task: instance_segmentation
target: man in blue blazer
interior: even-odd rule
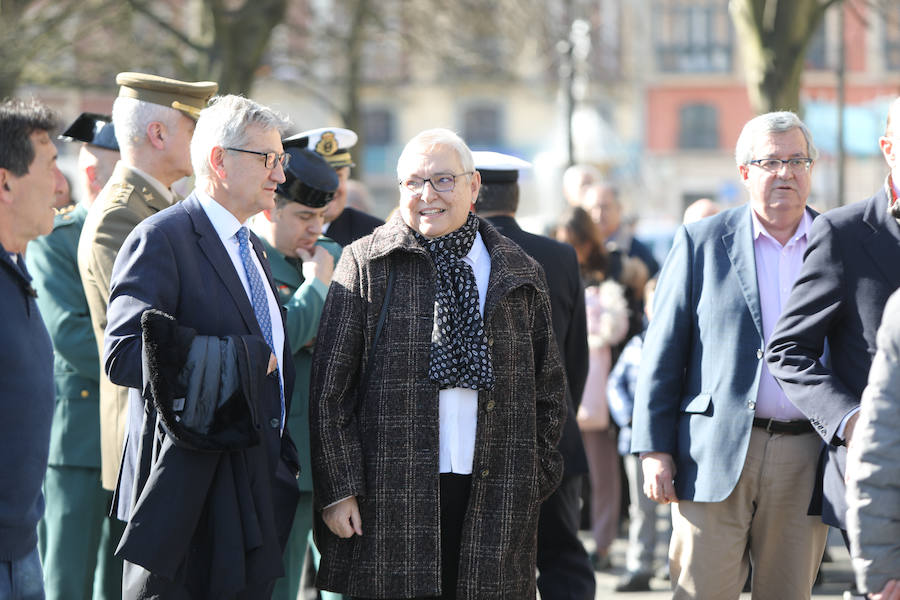
[[[117,494],[120,512],[128,514],[128,523],[117,553],[124,559],[123,598],[268,598],[283,570],[281,557],[296,506],[298,465],[296,450],[285,426],[294,374],[282,311],[261,241],[244,227],[248,219],[261,210],[274,208],[275,187],[284,180],[281,132],[287,124],[270,110],[240,96],[223,96],[200,114],[191,144],[191,156],[198,183],[194,192],[185,200],[145,220],[130,233],[117,257],[113,272],[103,364],[112,382],[131,388],[129,423]],[[208,408],[208,398],[215,402],[211,427],[188,427],[188,408]],[[229,381],[226,375],[238,380],[237,390],[217,391]],[[215,350],[198,353],[198,339]]]
[[[631,450],[641,454],[645,493],[656,502],[673,503],[673,532],[669,555],[674,598],[738,599],[752,560],[753,564],[752,598],[796,600],[809,597],[825,543],[826,529],[819,519],[807,515],[808,500],[814,486],[818,439],[808,421],[785,397],[763,363],[763,350],[800,267],[813,214],[805,207],[810,187],[810,171],[817,152],[806,127],[792,112],[762,114],[746,124],[738,140],[735,157],[742,180],[749,193],[750,203],[681,227],[663,268],[654,299],[654,316],[646,336],[636,392]]]
[[[869,199],[829,211],[817,220],[811,231],[809,244],[802,271],[769,344],[766,356],[770,369],[791,401],[806,414],[824,441],[820,480],[813,506],[826,523],[846,530],[845,470],[847,446],[851,441],[860,400],[876,350],[876,335],[887,299],[900,285],[900,234],[897,183],[900,179],[900,144],[893,130],[900,119],[900,102],[898,98],[891,106],[885,133],[878,142],[891,172],[881,190]],[[821,359],[827,346],[830,361]]]

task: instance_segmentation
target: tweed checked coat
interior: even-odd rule
[[[310,416],[313,479],[317,510],[351,495],[359,500],[363,535],[339,540],[318,519],[317,542],[323,555],[316,585],[325,589],[371,598],[406,598],[440,595],[439,418],[438,385],[428,377],[436,282],[433,261],[398,215],[393,220],[345,249],[333,278],[320,324],[313,362]],[[554,490],[562,476],[562,459],[557,447],[565,416],[565,378],[552,332],[549,301],[542,269],[518,247],[482,219],[478,228],[490,255],[491,265],[484,315],[496,381],[492,390],[479,392],[471,493],[462,534],[458,599],[535,599],[536,530],[540,503]],[[389,309],[364,394],[358,393],[391,268],[396,275]]]

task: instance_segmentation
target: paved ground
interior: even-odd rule
[[[613,545],[611,552],[613,567],[610,571],[597,573],[597,600],[613,599],[648,600],[658,600],[671,597],[671,589],[668,581],[654,578],[651,582],[652,591],[636,593],[617,593],[613,591],[619,577],[624,570],[626,541],[621,535]],[[828,543],[828,553],[832,560],[822,564],[822,583],[814,588],[812,598],[816,600],[833,599],[841,600],[844,589],[849,589],[852,578],[852,571],[848,554],[839,535],[832,531]],[[657,552],[661,564],[664,564],[665,548],[661,545]],[[582,532],[586,547],[591,548],[593,544],[586,532]],[[750,600],[751,595],[747,593],[741,596],[741,600]]]

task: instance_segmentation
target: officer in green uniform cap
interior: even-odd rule
[[[111,493],[103,489],[100,482],[99,359],[87,304],[76,263],[77,244],[88,208],[105,181],[98,181],[105,170],[107,178],[119,153],[109,116],[84,113],[59,138],[83,144],[78,153],[79,176],[85,183],[79,203],[58,211],[52,232],[29,243],[25,260],[38,293],[37,302],[54,346],[55,406],[51,432],[48,467],[44,482],[45,512],[38,528],[40,553],[45,575],[45,591],[47,599],[117,599],[121,597],[122,562],[113,555],[124,525],[108,515]]]
[[[78,247],[78,265],[98,346],[102,352],[111,274],[116,255],[125,239],[139,222],[180,200],[171,189],[173,182],[192,174],[190,143],[197,117],[219,86],[213,82],[185,82],[147,74],[126,72],[117,74],[116,81],[121,87],[113,105],[112,118],[121,156],[109,180],[88,212]],[[101,463],[103,488],[115,490],[122,455],[127,419],[128,392],[126,388],[114,385],[101,372],[100,389]],[[129,498],[124,498],[116,506],[130,506]]]
[[[313,344],[334,266],[341,253],[341,245],[321,235],[325,211],[338,187],[338,176],[328,162],[314,152],[284,140],[284,151],[292,157],[285,171],[286,181],[278,186],[275,209],[265,211],[257,219],[254,229],[265,245],[279,299],[287,312],[287,332],[292,350],[296,375],[288,426],[298,450],[301,466],[298,484],[301,492],[289,540],[284,555],[286,577],[279,580],[273,594],[275,600],[294,600],[298,595],[313,515],[308,413],[309,399],[309,381]]]

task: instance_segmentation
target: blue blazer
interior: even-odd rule
[[[872,198],[832,210],[818,218],[812,228],[802,270],[771,338],[766,356],[771,373],[779,382],[788,397],[810,420],[825,442],[818,494],[813,509],[822,512],[824,522],[845,529],[844,467],[847,449],[834,437],[844,416],[859,403],[876,349],[877,330],[888,298],[900,285],[900,227],[888,211],[889,194],[886,187]],[[827,343],[831,361],[820,360]]]
[[[120,517],[128,517],[133,493],[138,493],[147,476],[149,452],[141,451],[142,435],[153,428],[144,426],[145,408],[140,390],[143,384],[142,374],[140,317],[147,308],[154,308],[172,315],[180,325],[194,329],[200,335],[255,335],[263,337],[249,300],[226,250],[196,197],[194,193],[185,200],[162,211],[140,223],[129,235],[118,254],[113,270],[104,353],[104,366],[112,382],[130,387],[129,423],[127,427],[124,456],[116,492]],[[265,464],[248,464],[248,469],[263,468],[269,473],[248,473],[255,481],[272,481],[275,519],[286,539],[296,502],[297,454],[287,428],[280,434],[280,401],[277,377],[270,376],[264,396],[258,399],[258,409],[263,426],[260,434],[267,458]],[[261,241],[251,233],[250,240],[276,296],[269,266]],[[285,360],[283,366],[284,394],[286,402],[290,401],[294,378],[293,361]],[[291,353],[285,332],[284,358],[289,358]],[[160,536],[167,534],[160,526]]]
[[[657,451],[672,454],[676,465],[675,486],[679,499],[715,503],[728,497],[742,473],[754,416],[764,348],[762,316],[758,290],[750,208],[745,204],[680,228],[661,272],[654,299],[654,312],[644,341],[641,367],[636,388],[631,450],[635,453]]]

